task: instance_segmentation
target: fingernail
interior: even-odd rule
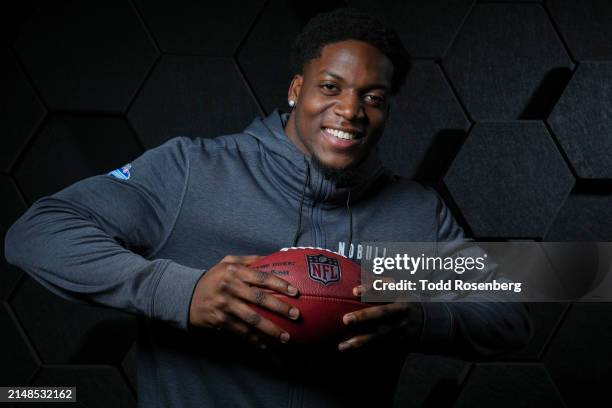
[[[287,343],[289,341],[290,337],[289,333],[285,332],[283,332],[280,336],[280,341],[283,343]]]
[[[347,325],[352,323],[355,322],[356,319],[354,314],[351,313],[344,316],[344,323],[347,324]]]
[[[289,285],[287,289],[289,295],[296,295],[298,292],[297,288],[293,287],[294,286]]]
[[[290,308],[289,313],[290,318],[294,319],[294,320],[298,318],[299,316],[299,310],[295,308]]]
[[[338,347],[339,351],[344,351],[350,348],[351,346],[349,342],[341,342]]]
[[[363,292],[361,287],[357,287],[353,289],[353,292],[355,296],[361,296]]]

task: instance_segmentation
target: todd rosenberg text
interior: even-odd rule
[[[421,279],[417,281],[413,281],[404,279],[396,282],[389,282],[382,279],[373,280],[372,286],[374,290],[379,291],[471,291],[496,291],[521,293],[521,283],[517,282],[498,281],[494,280],[486,282],[469,282],[455,279],[432,281]]]

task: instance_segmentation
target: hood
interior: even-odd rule
[[[339,185],[335,182],[327,179],[322,174],[312,163],[310,157],[306,156],[293,144],[284,131],[284,125],[288,118],[288,114],[276,110],[264,119],[256,118],[244,131],[258,140],[263,146],[270,159],[267,165],[272,177],[282,184],[283,190],[292,195],[310,201],[322,202],[324,206],[332,206],[345,205],[350,194],[350,202],[354,203],[365,197],[377,181],[383,181],[382,177],[389,175],[379,159],[377,149],[373,149],[363,162],[356,168],[356,175],[348,185]]]

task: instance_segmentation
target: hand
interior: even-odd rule
[[[236,256],[228,255],[204,274],[197,283],[192,299],[189,315],[189,323],[194,326],[229,331],[247,339],[251,343],[264,349],[271,337],[283,343],[289,342],[289,334],[270,321],[254,311],[248,304],[253,304],[294,320],[299,317],[299,310],[282,301],[265,289],[270,290],[291,296],[296,296],[298,292],[296,288],[291,286],[286,281],[271,274],[251,269],[246,266],[258,260],[262,256]]]
[[[411,331],[418,332],[423,323],[423,319],[421,306],[417,303],[411,302],[396,302],[369,307],[347,314],[343,316],[343,323],[359,330],[362,333],[340,343],[337,348],[341,351],[345,351],[359,348],[367,344],[384,336],[400,334],[401,335],[408,335]],[[353,288],[353,295],[360,296],[366,289],[364,285]]]

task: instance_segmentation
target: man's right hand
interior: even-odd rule
[[[271,274],[251,269],[246,266],[263,257],[255,255],[247,256],[238,256],[228,255],[217,264],[208,270],[199,280],[194,291],[190,307],[189,320],[190,325],[232,332],[263,348],[273,338],[285,344],[289,339],[289,334],[279,327],[253,310],[249,304],[264,308],[290,319],[294,320],[299,317],[299,310],[283,301],[265,290],[266,289],[290,296],[297,296],[297,289],[284,280]]]

